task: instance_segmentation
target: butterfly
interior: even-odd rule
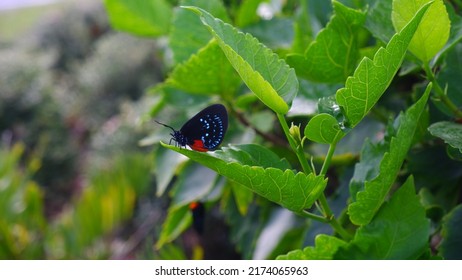
[[[202,110],[190,119],[178,130],[176,130],[171,126],[155,121],[158,123],[172,130],[170,143],[174,140],[177,146],[184,147],[187,145],[192,149],[196,151],[204,152],[216,150],[222,142],[228,126],[228,115],[225,107],[220,104],[214,104]]]

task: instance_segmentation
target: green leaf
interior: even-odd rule
[[[393,0],[392,17],[393,26],[398,32],[402,30],[420,8],[426,4],[433,2],[423,18],[409,46],[410,51],[423,62],[427,62],[435,56],[444,46],[448,40],[450,28],[450,20],[444,4],[442,0]]]
[[[179,165],[188,159],[179,154],[169,150],[163,149],[158,149],[155,153],[156,178],[156,195],[160,196],[164,193],[172,179]]]
[[[222,148],[227,153],[218,153],[216,157],[219,157],[225,161],[235,161],[237,158],[240,163],[247,165],[257,165],[265,168],[270,167],[277,168],[283,170],[288,169],[292,169],[290,165],[285,159],[281,159],[278,155],[271,151],[267,148],[257,144],[243,144],[241,145],[231,145],[227,148]]]
[[[455,11],[453,6],[450,5],[446,6],[451,26],[450,25],[449,37],[447,42],[443,48],[438,52],[437,56],[438,58],[431,61],[431,65],[432,67],[439,63],[439,58],[445,57],[445,54],[452,50],[455,46],[460,45],[459,43],[462,39],[462,17],[459,16],[457,11]],[[450,58],[446,58],[447,61]]]
[[[175,67],[173,71],[166,82],[167,84],[189,93],[202,94],[206,95],[219,94],[223,95],[235,92],[236,88],[240,85],[241,81],[234,69],[230,64],[216,42],[212,41],[205,47],[196,54],[191,56],[186,62]]]
[[[181,207],[170,207],[167,212],[167,217],[163,225],[162,224],[162,229],[158,240],[156,244],[156,248],[159,249],[166,244],[170,243],[174,240],[191,225],[192,219],[192,215],[188,205],[185,205]]]
[[[187,164],[185,168],[181,170],[181,174],[180,175],[172,195],[173,195],[173,200],[170,206],[174,206],[178,207],[182,206],[187,205],[192,202],[197,201],[204,197],[211,192],[215,184],[217,176],[216,173],[205,167],[197,164]]]
[[[462,94],[460,94],[462,91],[462,83],[460,83],[460,73],[462,73],[462,44],[456,44],[454,48],[450,49],[444,57],[444,67],[441,67],[441,70],[438,74],[437,81],[440,85],[444,85],[447,92],[447,96],[458,108],[462,108]],[[438,107],[438,109],[450,117],[453,117],[453,112],[448,109],[439,99],[433,100],[434,104]],[[461,24],[461,30],[462,28],[462,22]]]
[[[249,207],[252,202],[254,198],[254,193],[249,189],[233,181],[229,181],[231,186],[232,192],[235,200],[236,206],[239,212],[243,217],[247,214]]]
[[[308,124],[305,128],[305,136],[309,139],[315,142],[319,143],[330,144],[335,143],[342,138],[345,134],[340,128],[339,123],[334,117],[326,113],[322,113],[315,116],[310,120]]]
[[[293,40],[294,35],[293,30],[293,20],[286,18],[273,17],[272,19],[268,20],[262,20],[257,23],[243,28],[242,31],[246,33],[249,33],[256,38],[263,44],[272,50],[276,50],[280,49],[285,50],[289,49]]]
[[[286,208],[295,212],[299,212],[312,206],[315,201],[323,191],[326,185],[326,179],[320,176],[316,176],[312,174],[306,175],[300,172],[296,174],[291,170],[282,170],[277,168],[271,167],[264,168],[260,166],[252,166],[243,164],[237,157],[231,162],[226,162],[220,158],[230,159],[232,154],[217,151],[213,153],[202,153],[160,143],[165,147],[176,151],[230,179],[245,186],[253,191],[269,200],[279,204]]]
[[[230,62],[245,83],[257,96],[264,104],[277,113],[284,114],[288,112],[289,106],[296,95],[298,90],[298,82],[294,70],[289,68],[287,64],[274,53],[249,34],[244,34],[233,27],[214,17],[204,10],[196,7],[184,7],[193,11],[199,15],[202,21],[209,29]]]
[[[389,152],[385,153],[381,162],[379,175],[371,181],[366,181],[364,191],[357,192],[356,201],[349,205],[348,210],[349,215],[352,222],[357,225],[364,225],[370,222],[382,204],[393,184],[410,147],[412,142],[413,136],[417,127],[419,119],[425,107],[431,88],[431,84],[429,84],[423,96],[401,116],[398,130],[395,137],[391,139]]]
[[[462,223],[462,205],[457,205],[448,215],[444,217],[443,222],[442,234],[443,240],[439,248],[440,255],[441,255],[446,259],[451,259],[458,260],[462,259],[462,236],[460,233],[460,226]]]
[[[287,61],[296,71],[299,76],[313,81],[333,83],[338,82],[343,82],[352,72],[359,56],[359,50],[357,46],[357,33],[359,29],[363,24],[365,20],[365,13],[349,8],[338,2],[333,1],[334,11],[334,15],[328,25],[324,29],[319,32],[315,41],[311,43],[303,55],[297,54],[288,56]]]
[[[112,27],[117,30],[131,33],[135,35],[146,36],[158,36],[168,34],[172,13],[172,7],[164,0],[149,1],[141,0],[104,0],[105,5]]]
[[[388,42],[393,35],[394,35],[395,31],[393,27],[391,19],[392,5],[392,0],[375,0],[367,12],[367,16],[365,26],[374,36],[384,42]]]
[[[257,10],[261,2],[267,2],[267,0],[248,0],[241,2],[241,3],[238,7],[238,9],[235,18],[235,24],[239,27],[243,27],[250,24],[258,22],[260,18],[257,14]]]
[[[390,201],[383,206],[371,222],[370,224],[360,227],[357,231],[353,241],[347,246],[339,249],[335,258],[354,259],[417,259],[428,247],[428,239],[430,232],[430,223],[426,216],[425,208],[420,203],[419,197],[415,192],[413,177],[411,175],[399,190],[394,193]]]
[[[389,145],[385,144],[373,144],[370,140],[366,140],[361,151],[360,160],[355,166],[353,177],[351,178],[349,187],[350,189],[350,194],[352,201],[356,201],[356,194],[360,191],[364,190],[364,185],[366,181],[370,181],[376,177],[379,173],[380,163],[382,159],[384,154],[389,150]]]
[[[298,53],[303,53],[308,45],[313,41],[313,25],[311,16],[309,13],[310,8],[307,1],[301,1],[299,5],[298,10],[294,16],[294,39],[292,49],[293,52]]]
[[[336,94],[337,103],[343,108],[348,121],[347,125],[351,128],[355,127],[364,117],[376,103],[388,87],[400,66],[406,53],[407,48],[423,16],[429,5],[427,4],[419,10],[419,11],[411,21],[400,33],[393,36],[386,48],[380,48],[375,55],[373,60],[366,58],[362,60],[356,69],[353,76],[347,79],[345,88],[338,90]]]
[[[282,255],[277,257],[278,260],[332,260],[335,253],[339,247],[348,245],[346,242],[333,236],[321,234],[316,236],[315,241],[315,247],[307,247],[302,250],[297,250],[289,252],[287,255]]]
[[[438,122],[431,125],[428,130],[432,135],[438,137],[442,139],[449,145],[454,148],[459,149],[460,152],[462,152],[462,125],[457,123],[442,121],[443,122]]]
[[[267,259],[273,259],[282,253],[284,253],[294,248],[299,248],[303,243],[306,231],[306,220],[299,217],[294,213],[283,208],[273,208],[268,216],[268,220],[264,222],[261,232],[255,245],[255,249],[252,258],[256,260]]]
[[[184,9],[178,8],[174,10],[171,31],[169,35],[169,47],[172,49],[174,62],[176,63],[180,63],[186,60],[200,49],[204,47],[212,38],[210,33],[196,16],[190,12]],[[193,5],[204,9],[208,11],[226,22],[229,22],[229,18],[221,0],[182,0],[179,5]]]

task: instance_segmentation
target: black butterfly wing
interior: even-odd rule
[[[187,140],[187,144],[192,148],[200,151],[215,150],[222,142],[228,126],[228,115],[225,107],[220,104],[214,104],[202,110],[185,123],[180,130]]]

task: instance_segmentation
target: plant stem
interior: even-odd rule
[[[428,80],[433,83],[434,93],[435,93],[437,98],[453,113],[455,117],[460,118],[462,118],[462,112],[448,97],[437,81],[433,72],[430,68],[429,64],[425,63],[423,66],[424,69]]]
[[[338,221],[334,216],[333,211],[331,210],[324,193],[322,193],[318,200],[322,207],[325,217],[327,221],[341,237],[345,240],[352,240],[352,235],[344,229]],[[320,175],[325,177],[326,174],[331,162],[334,152],[336,148],[337,140],[330,144],[329,149],[320,172]]]
[[[329,206],[326,198],[324,193],[322,193],[318,200],[319,200],[323,211],[323,217],[306,211],[299,213],[304,216],[321,222],[328,223],[332,226],[335,231],[345,240],[352,240],[352,235],[345,230],[335,218],[333,213]],[[283,115],[277,114],[279,120],[288,140],[291,147],[296,154],[302,166],[304,172],[308,174],[312,172],[311,168],[308,163],[304,155],[303,148],[301,145],[296,144],[292,136],[290,135],[289,128],[285,120]],[[329,167],[330,163],[336,147],[336,142],[330,145],[329,150],[323,165],[321,171],[320,175],[325,176]]]
[[[326,217],[314,214],[308,211],[305,210],[299,213],[299,214],[305,217],[311,218],[312,219],[323,223],[327,223],[329,222],[326,218]]]
[[[246,118],[243,114],[237,111],[231,106],[228,107],[232,112],[242,124],[251,128],[255,131],[255,133],[259,135],[266,140],[275,144],[276,145],[286,147],[287,145],[283,138],[280,138],[274,135],[266,133],[260,130],[251,124]]]
[[[328,152],[325,159],[323,164],[319,175],[325,176],[330,165],[332,158],[333,155],[336,148],[336,142],[335,142],[331,144],[330,145],[328,151]]]
[[[305,157],[303,150],[303,147],[295,142],[295,141],[289,131],[289,128],[287,124],[283,115],[278,113],[277,112],[277,116],[280,123],[292,149],[295,152],[305,174],[309,174],[313,172]]]
[[[332,216],[331,220],[330,218],[329,224],[334,228],[335,232],[339,234],[345,241],[349,241],[353,239],[353,235],[344,229],[338,221],[338,220],[333,217],[335,216]]]

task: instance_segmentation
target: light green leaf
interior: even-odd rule
[[[198,201],[205,196],[210,193],[215,185],[217,176],[216,173],[205,167],[197,164],[187,164],[185,168],[181,170],[181,173],[173,191],[172,192],[172,196],[173,196],[171,204],[172,208],[174,206],[178,207],[183,206],[195,201]]]
[[[337,1],[333,1],[334,11],[334,15],[328,25],[324,29],[319,32],[315,41],[311,43],[306,50],[304,55],[296,54],[287,57],[287,61],[296,71],[298,75],[309,80],[320,82],[330,82],[328,83],[343,82],[352,73],[359,57],[359,50],[357,46],[357,34],[359,29],[363,24],[365,20],[365,13],[358,11],[347,7]]]
[[[158,36],[168,34],[172,13],[172,7],[164,0],[149,1],[141,0],[104,0],[105,5],[112,27],[117,30],[131,33],[135,35],[146,36]]]
[[[420,203],[419,197],[415,192],[414,182],[411,175],[406,181],[401,188],[394,193],[390,201],[383,206],[371,222],[370,224],[360,227],[357,231],[353,241],[349,245],[339,249],[335,256],[336,258],[355,259],[416,259],[428,248],[428,239],[430,232],[430,223],[426,216],[425,208]]]
[[[256,39],[249,34],[244,34],[233,27],[214,17],[204,10],[196,7],[184,7],[193,11],[199,15],[202,21],[209,29],[230,62],[245,83],[257,96],[264,104],[277,113],[284,114],[288,112],[289,106],[296,95],[298,90],[298,82],[294,70],[289,68],[287,64],[268,48],[263,45]]]
[[[457,123],[442,121],[443,122],[438,122],[431,125],[428,129],[431,134],[442,139],[453,148],[459,149],[460,152],[462,152],[462,125]]]
[[[156,178],[156,196],[162,196],[173,177],[179,165],[188,159],[181,155],[170,150],[162,149],[158,149],[155,153]]]
[[[191,225],[192,221],[192,214],[189,208],[189,205],[185,205],[181,207],[170,207],[168,211],[167,217],[163,225],[162,224],[162,229],[158,240],[156,244],[156,248],[159,249],[164,245],[169,243],[174,240]]]
[[[343,108],[348,122],[346,125],[351,128],[355,127],[364,117],[376,103],[388,87],[400,66],[406,53],[407,48],[421,20],[429,5],[427,4],[419,10],[419,11],[411,21],[400,33],[393,36],[386,48],[380,48],[375,55],[373,60],[365,58],[360,62],[353,75],[347,79],[345,88],[339,89],[336,94],[337,103]]]
[[[238,7],[235,18],[235,24],[239,27],[243,27],[253,23],[259,22],[260,18],[257,14],[257,10],[259,5],[263,2],[267,2],[269,0],[245,0],[247,1],[242,1],[240,5]]]
[[[443,226],[442,233],[443,241],[439,247],[440,253],[445,259],[451,259],[458,260],[462,259],[462,236],[460,232],[460,226],[462,222],[462,205],[457,205],[448,215],[444,217],[443,222]]]
[[[239,212],[243,217],[247,214],[249,207],[254,199],[254,193],[249,189],[233,181],[229,181],[230,183],[236,206]]]
[[[342,138],[345,134],[340,128],[339,123],[334,117],[326,113],[322,113],[315,116],[310,120],[308,124],[305,128],[305,136],[309,139],[315,142],[319,143],[330,144],[335,143]]]
[[[295,212],[299,212],[310,207],[324,190],[327,181],[323,177],[312,174],[306,175],[302,173],[295,174],[292,170],[282,170],[277,168],[271,167],[264,168],[260,166],[254,166],[246,165],[236,158],[233,162],[227,162],[217,157],[230,159],[232,153],[226,153],[218,151],[211,153],[202,153],[160,143],[165,147],[176,151],[230,179],[243,185],[269,200],[279,204],[286,208]]]
[[[173,19],[171,29],[169,36],[169,46],[172,50],[173,54],[174,63],[180,63],[188,59],[193,54],[206,45],[212,38],[210,33],[197,17],[196,15],[184,9],[176,8],[173,14]],[[208,11],[226,22],[230,22],[226,11],[221,0],[182,0],[179,5],[193,5],[204,9]]]
[[[346,242],[333,236],[321,234],[316,236],[315,241],[315,247],[307,247],[302,250],[297,250],[289,252],[287,255],[282,255],[277,257],[278,260],[332,260],[335,253],[339,247],[348,245]]]
[[[395,137],[391,139],[389,152],[385,153],[381,162],[379,175],[371,181],[367,181],[363,191],[358,192],[356,196],[356,201],[349,205],[348,210],[349,215],[352,222],[357,225],[364,225],[370,222],[384,201],[396,178],[403,162],[412,143],[413,136],[417,127],[419,119],[425,107],[431,88],[431,84],[429,84],[423,96],[401,116],[398,130]]]
[[[393,25],[396,31],[401,31],[404,27],[413,17],[416,12],[424,5],[433,2],[423,18],[409,46],[409,50],[423,62],[427,62],[435,56],[444,46],[448,40],[450,28],[450,20],[444,4],[442,0],[393,0],[392,19]]]
[[[234,69],[228,61],[218,45],[215,41],[211,41],[207,46],[200,50],[197,54],[193,55],[185,62],[175,67],[173,71],[166,82],[167,84],[187,92],[191,93],[208,95],[215,94],[226,94],[235,92],[235,89],[240,85],[241,81]]]

